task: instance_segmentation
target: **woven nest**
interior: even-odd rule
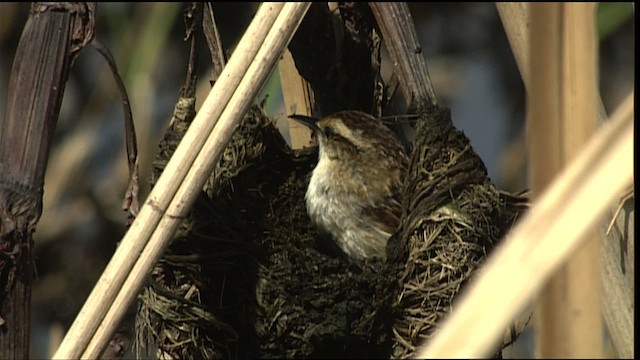
[[[237,130],[188,217],[183,223],[173,243],[156,266],[147,285],[142,291],[136,321],[138,350],[155,351],[154,357],[186,358],[361,357],[407,357],[431,334],[444,314],[449,312],[453,299],[496,242],[512,224],[517,213],[517,208],[492,185],[480,160],[471,149],[465,136],[453,128],[447,111],[433,113],[417,125],[417,139],[404,193],[406,212],[399,230],[389,243],[389,261],[349,262],[337,254],[334,248],[317,236],[306,214],[303,195],[318,154],[313,151],[291,152],[272,123],[256,105],[247,115]],[[188,125],[177,120],[164,137],[156,164],[157,177]]]
[[[474,151],[465,135],[452,126],[449,109],[435,107],[416,126],[416,142],[403,192],[405,213],[395,237],[390,240],[389,250],[395,249],[390,263],[396,263],[398,286],[392,305],[394,312],[392,357],[403,358],[413,355],[417,345],[426,343],[444,316],[451,311],[452,304],[459,291],[472,276],[489,252],[511,227],[519,214],[525,207],[522,199],[498,191],[488,177],[483,163]]]

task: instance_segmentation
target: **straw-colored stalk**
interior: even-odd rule
[[[513,53],[523,81],[525,85],[525,88],[529,89],[529,70],[530,72],[529,63],[530,58],[529,53],[530,49],[529,45],[530,23],[530,3],[524,2],[497,2],[496,7],[499,14]]]
[[[560,171],[578,155],[596,129],[597,69],[597,36],[595,26],[595,3],[552,3],[548,4],[531,4],[531,29],[530,56],[536,54],[530,61],[530,75],[535,74],[530,80],[528,132],[529,138],[529,175],[533,198],[549,185]],[[536,303],[534,322],[536,329],[536,353],[542,357],[602,357],[602,337],[599,238],[595,227],[589,238],[571,255],[571,259],[548,281]]]
[[[313,92],[308,82],[302,78],[296,68],[292,55],[288,49],[284,53],[278,65],[281,84],[284,102],[285,115],[297,114],[311,116],[313,105]],[[311,144],[311,132],[309,128],[291,119],[288,119],[289,133],[291,141],[291,145],[293,149],[300,149]]]
[[[97,358],[128,305],[132,302],[151,269],[172,237],[173,233],[190,207],[229,140],[236,126],[264,83],[308,8],[309,3],[265,3],[260,8],[225,68],[165,169],[115,253],[70,329],[54,358]]]
[[[469,289],[450,318],[419,357],[439,357],[443,356],[470,357],[486,355],[506,325],[543,285],[547,278],[568,259],[575,259],[576,250],[586,251],[580,270],[569,274],[589,275],[589,280],[572,280],[570,300],[582,295],[587,302],[586,316],[574,323],[564,317],[563,332],[564,339],[555,334],[553,339],[569,342],[547,348],[540,356],[601,356],[601,332],[599,298],[598,242],[593,234],[610,203],[625,187],[632,183],[633,137],[633,93],[629,96],[607,125],[589,143],[586,149],[581,148],[595,123],[596,112],[595,31],[593,27],[593,7],[586,6],[563,19],[564,28],[559,26],[561,13],[554,11],[532,16],[532,30],[537,36],[530,52],[537,55],[527,62],[519,61],[521,70],[529,63],[537,77],[525,81],[532,96],[530,106],[535,123],[531,143],[548,151],[532,153],[532,162],[543,168],[559,168],[567,163],[572,163],[538,199],[529,213],[488,261],[486,267]],[[533,187],[556,175],[535,167]],[[570,118],[591,120],[589,125],[568,123]],[[510,37],[511,43],[527,44],[516,36]],[[595,290],[595,294],[579,294],[585,287]],[[571,302],[568,310],[563,303],[563,311],[569,312],[576,309],[575,303]],[[543,21],[540,28],[534,27],[538,15]],[[564,39],[573,47],[564,47],[559,39]],[[513,48],[517,57],[526,52]],[[592,262],[584,266],[585,258]],[[584,344],[585,339],[596,344]],[[549,48],[558,52],[550,54]],[[582,329],[574,328],[581,323]]]
[[[529,41],[530,37],[530,7],[531,3],[523,2],[497,2],[496,6],[521,75],[524,84],[526,89],[530,89],[529,80],[530,67],[529,63],[530,59],[529,55],[530,51]],[[606,118],[606,114],[600,95],[597,98],[597,107],[598,123],[602,123]]]
[[[627,233],[615,231],[611,233],[607,231],[601,235],[601,260],[602,264],[601,273],[603,288],[602,296],[604,317],[617,355],[626,358],[633,358],[634,347],[633,316],[633,281],[628,278],[629,269],[625,264],[633,264],[634,236]],[[529,43],[530,21],[529,3],[495,3],[499,13],[517,63],[519,67],[525,87],[529,90]],[[596,100],[597,108],[598,123],[601,124],[607,119],[601,99],[598,95]],[[620,257],[620,253],[631,254],[625,258]],[[631,184],[631,194],[633,189]]]
[[[596,228],[609,205],[623,189],[633,182],[633,93],[629,95],[607,123],[597,133],[581,153],[553,182],[536,200],[529,212],[505,239],[488,260],[476,279],[462,296],[455,310],[430,342],[417,353],[419,358],[455,357],[464,358],[487,356],[510,322],[538,292],[544,283],[573,253],[590,235],[590,231]]]

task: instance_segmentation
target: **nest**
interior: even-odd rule
[[[497,241],[511,227],[518,209],[492,185],[480,160],[470,147],[467,138],[451,126],[448,111],[435,111],[418,123],[416,144],[405,188],[405,213],[399,230],[389,242],[387,261],[375,259],[362,262],[351,262],[338,255],[330,244],[319,238],[309,222],[304,203],[304,195],[317,155],[313,150],[292,152],[260,107],[256,106],[246,115],[172,244],[158,263],[141,295],[136,320],[138,350],[156,351],[155,356],[176,358],[389,357],[406,357],[433,332],[443,315],[449,312],[454,298]],[[186,128],[185,122],[173,123],[163,140],[156,164],[157,176]]]
[[[455,298],[496,244],[512,226],[520,212],[525,209],[523,199],[500,192],[489,179],[484,165],[463,133],[452,126],[449,109],[434,107],[416,125],[416,142],[403,192],[405,215],[396,236],[390,240],[389,249],[393,255],[389,263],[395,263],[398,287],[392,306],[395,312],[393,327],[394,339],[392,357],[405,358],[413,355],[417,345],[426,343],[444,316],[450,312]]]

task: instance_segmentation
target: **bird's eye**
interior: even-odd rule
[[[325,137],[329,137],[333,135],[333,131],[332,128],[327,126],[328,127],[324,127],[322,131],[323,131]]]

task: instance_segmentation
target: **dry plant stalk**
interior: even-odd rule
[[[520,2],[501,2],[495,4],[499,14],[518,67],[523,81],[525,85],[525,88],[529,89],[530,77],[529,55],[530,49],[530,3]]]
[[[633,110],[633,94],[630,94],[611,119],[591,140],[584,150],[551,184],[493,255],[488,260],[483,270],[458,303],[458,308],[442,326],[435,338],[418,353],[420,358],[441,357],[476,357],[485,356],[504,328],[541,287],[543,283],[579,246],[587,233],[595,228],[611,202],[627,186],[633,181]]]
[[[534,197],[545,188],[562,169],[573,160],[596,130],[597,78],[597,36],[595,26],[595,3],[564,3],[560,4],[531,4],[531,54],[538,55],[530,60],[531,74],[536,74],[531,80],[528,127],[530,150],[530,183]],[[542,357],[602,357],[602,337],[599,238],[595,230],[581,248],[577,249],[568,262],[545,285],[536,304],[535,316],[537,353]]]
[[[618,231],[611,233],[607,232],[601,238],[602,257],[603,301],[604,318],[617,354],[626,358],[633,358],[634,338],[632,329],[633,325],[633,281],[628,281],[628,274],[632,272],[627,264],[632,264],[634,241],[634,237],[625,231]],[[506,33],[526,87],[530,88],[528,57],[529,49],[530,16],[529,12],[530,4],[526,3],[496,3]],[[605,123],[607,117],[601,99],[598,95],[596,101],[598,107],[597,115],[599,124]],[[626,259],[620,258],[620,253],[630,254]],[[626,213],[625,218],[633,218],[633,214]]]
[[[420,46],[412,17],[407,4],[403,2],[372,2],[370,5],[379,26],[392,58],[395,64],[403,94],[409,109],[425,109],[438,103],[428,72],[427,65]]]
[[[288,115],[295,114],[311,116],[313,107],[313,92],[308,82],[299,75],[294,63],[293,58],[289,50],[285,50],[282,58],[279,63],[279,71],[285,107],[285,113]],[[300,149],[311,144],[311,131],[303,125],[291,119],[288,119],[290,139],[293,149]]]
[[[28,358],[31,308],[31,282],[34,276],[33,245],[32,236],[41,214],[44,177],[53,135],[62,101],[62,97],[70,68],[76,56],[93,37],[95,3],[34,3],[31,7],[29,17],[24,27],[13,64],[4,119],[0,124],[0,358]]]
[[[82,354],[89,356],[85,351],[91,338],[98,327],[98,321],[104,317],[116,296],[115,291],[121,288],[139,256],[174,196],[215,124],[215,120],[219,118],[225,105],[229,102],[254,57],[267,34],[265,30],[273,24],[284,5],[275,3],[263,5],[245,35],[250,41],[243,41],[236,51],[236,61],[230,62],[224,70],[220,80],[215,85],[184,138],[183,145],[179,146],[171,161],[167,164],[166,175],[161,177],[123,240],[69,331],[55,357],[66,358],[78,357]],[[147,259],[147,269],[141,269],[145,275],[158,258],[151,260]],[[188,200],[182,203],[180,198],[175,198],[176,205],[189,207]],[[101,349],[95,346],[92,350],[96,357]],[[202,172],[209,173],[205,170],[190,170],[195,173]],[[111,327],[116,325],[102,322],[104,326]],[[293,3],[288,8],[299,9]],[[192,188],[197,189],[201,187],[190,184]],[[179,214],[181,210],[176,209],[175,213]],[[135,293],[128,296],[133,298]],[[207,143],[216,142],[211,140]]]
[[[530,49],[530,3],[522,2],[497,2],[496,6],[502,22],[523,81],[526,89],[530,89],[530,76],[529,78],[530,67],[529,63],[530,59],[529,55]],[[602,100],[599,95],[597,98],[597,107],[598,123],[604,122],[607,117]]]
[[[634,187],[632,184],[619,202],[617,210],[613,212],[613,218],[606,230],[601,227],[601,234],[603,243],[601,256],[603,295],[603,313],[612,344],[618,357],[630,359],[634,358],[634,341],[635,275],[634,252],[635,212]]]
[[[269,31],[237,88],[194,162],[186,175],[139,259],[134,266],[118,293],[96,333],[83,354],[87,358],[93,358],[99,355],[121,317],[134,299],[149,273],[170,241],[181,221],[187,214],[214,166],[220,158],[238,124],[261,89],[303,17],[310,4],[306,3],[291,3],[285,4]],[[199,113],[207,112],[210,95]],[[231,58],[228,67],[233,63]],[[197,114],[194,124],[198,118]]]

